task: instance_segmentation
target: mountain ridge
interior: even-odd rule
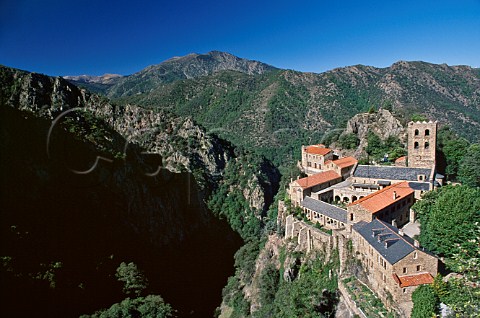
[[[182,80],[150,88],[148,93],[126,96],[116,100],[122,103],[136,103],[154,109],[167,109],[181,116],[191,116],[201,125],[237,145],[258,151],[278,165],[303,144],[319,142],[333,130],[346,127],[347,121],[356,114],[382,108],[389,110],[404,124],[411,119],[412,114],[424,114],[428,119],[437,120],[443,125],[449,125],[459,134],[471,140],[480,139],[480,70],[466,66],[451,66],[420,62],[408,62],[400,61],[387,68],[377,68],[363,65],[340,68],[320,74],[278,69],[264,74],[252,75],[229,71],[221,71],[208,76]]]

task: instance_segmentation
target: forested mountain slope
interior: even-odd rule
[[[480,70],[466,66],[455,66],[439,65],[422,62],[398,62],[389,67],[381,68],[360,65],[335,69],[321,74],[296,72],[291,70],[274,70],[261,74],[252,75],[234,71],[222,71],[209,75],[160,85],[146,93],[120,98],[124,102],[133,102],[156,109],[168,109],[181,116],[192,116],[201,125],[240,146],[260,152],[278,164],[292,158],[292,154],[302,144],[320,142],[325,133],[345,126],[348,119],[358,113],[381,107],[390,110],[406,124],[414,113],[424,114],[428,119],[437,120],[442,124],[447,124],[460,134],[471,140],[478,140],[480,136]]]

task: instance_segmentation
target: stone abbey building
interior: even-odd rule
[[[411,208],[416,200],[420,200],[423,194],[442,185],[444,177],[436,173],[435,161],[437,122],[409,122],[407,129],[408,140],[407,142],[408,156],[399,158],[393,166],[367,165],[360,165],[354,157],[335,158],[333,150],[322,145],[302,146],[302,155],[301,166],[307,177],[291,181],[289,188],[289,195],[293,205],[300,208],[309,220],[333,231],[351,242],[355,254],[365,270],[368,279],[367,283],[371,288],[388,307],[393,301],[405,316],[409,316],[413,305],[411,299],[412,292],[420,285],[432,283],[438,271],[438,258],[421,247],[416,240],[405,235],[400,228],[415,220],[415,215]]]

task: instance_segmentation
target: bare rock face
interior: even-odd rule
[[[381,109],[374,113],[360,113],[351,118],[347,123],[347,127],[343,134],[344,135],[354,133],[359,139],[361,143],[353,155],[359,156],[363,151],[367,145],[367,137],[369,132],[372,132],[379,136],[382,140],[386,140],[388,137],[393,136],[400,138],[401,141],[406,141],[406,131],[398,119],[397,119],[387,110]]]
[[[364,113],[358,114],[348,121],[345,133],[354,133],[361,139],[365,139],[369,131],[371,131],[378,135],[383,140],[387,139],[390,136],[398,136],[404,134],[404,128],[399,121],[388,110],[380,109],[379,111],[371,114],[369,113]]]

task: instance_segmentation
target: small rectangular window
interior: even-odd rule
[[[421,269],[421,265],[417,265],[416,269],[418,270],[416,271],[420,271]]]
[[[405,267],[403,267],[403,274],[406,274],[407,272],[407,268]]]

